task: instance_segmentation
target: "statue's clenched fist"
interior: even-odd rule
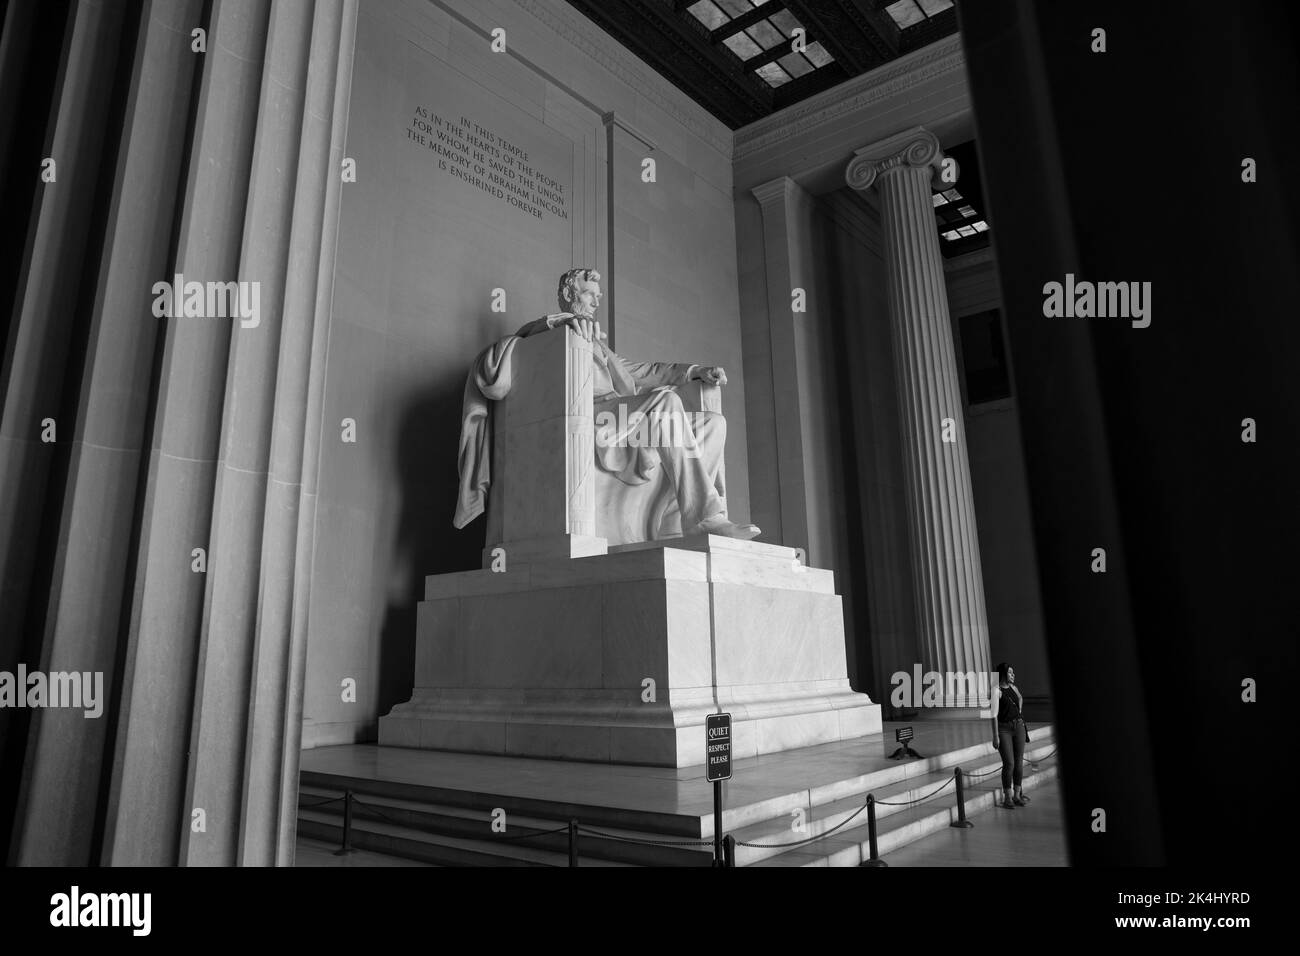
[[[725,371],[722,367],[712,366],[701,366],[694,372],[694,378],[709,385],[725,386],[727,383],[727,377]]]

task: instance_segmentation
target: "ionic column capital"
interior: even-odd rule
[[[933,174],[937,174],[944,160],[939,141],[935,135],[923,127],[914,127],[875,143],[858,149],[846,168],[846,182],[855,190],[866,191],[887,173],[897,169],[930,167]]]

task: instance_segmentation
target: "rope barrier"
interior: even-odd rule
[[[676,841],[648,840],[609,834],[579,825],[578,832],[601,839],[634,844],[660,846],[713,846],[713,840],[690,840]]]
[[[365,803],[354,796],[353,801],[354,806],[363,807],[369,809],[388,822],[400,826],[408,826],[407,822],[394,819],[386,814],[379,807]]]
[[[925,796],[911,801],[885,801],[877,799],[875,802],[879,805],[896,806],[910,806],[918,804],[927,800],[955,783],[955,778],[949,778],[948,780]]]
[[[821,834],[802,840],[789,843],[763,844],[737,840],[738,845],[756,848],[779,848],[803,845],[826,837],[848,824],[852,820],[867,808],[867,804],[865,804],[839,824]]]
[[[551,835],[569,830],[567,824],[557,828],[514,835],[494,834],[492,839],[498,842],[513,842]],[[390,823],[401,826],[409,825],[407,821],[402,821],[392,818],[377,806],[363,802],[354,796],[353,801],[354,805],[368,809],[372,811]],[[478,839],[472,836],[466,838]]]
[[[340,796],[306,804],[299,804],[299,809],[309,809],[314,807],[321,806],[341,801],[345,799],[345,795],[340,795]]]
[[[567,832],[569,829],[568,823],[562,826],[554,829],[510,836],[504,835],[494,835],[492,839],[497,842],[514,842],[544,836],[552,835],[563,832]]]
[[[963,771],[968,779],[973,780],[977,780],[1000,773],[1002,767],[998,767],[982,773],[975,773],[968,771]],[[1048,759],[1054,756],[1059,748],[1053,748],[1049,753],[1036,757],[1031,757],[1025,756],[1023,759],[1032,766],[1036,766],[1040,762]]]
[[[737,844],[754,848],[777,848],[797,846],[807,844],[826,837],[845,826],[866,809],[868,804],[865,804],[839,824],[832,828],[818,835],[802,840],[788,843],[770,844],[760,844],[736,840]],[[936,795],[947,787],[955,783],[955,778],[950,778],[937,788],[924,796],[910,801],[885,802],[877,799],[873,801],[878,805],[905,806],[916,805]]]

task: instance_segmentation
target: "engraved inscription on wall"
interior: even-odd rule
[[[462,115],[444,115],[424,106],[417,106],[405,134],[410,142],[426,150],[430,162],[435,162],[440,175],[457,179],[525,215],[544,222],[569,220],[569,200],[565,187],[554,174],[535,166],[528,150],[500,133]]]

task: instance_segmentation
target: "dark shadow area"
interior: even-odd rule
[[[1025,450],[1064,772],[1062,778],[1072,862],[1077,865],[1197,864],[1235,873],[1263,858],[1270,842],[1266,813],[1234,814],[1230,839],[1207,834],[1210,795],[1195,788],[1204,771],[1237,766],[1266,732],[1283,724],[1275,694],[1244,702],[1242,682],[1295,671],[1294,560],[1297,508],[1281,494],[1299,429],[1295,386],[1297,274],[1295,156],[1296,10],[1288,4],[1187,2],[1173,14],[1152,4],[1036,4],[1021,0],[962,4],[962,29],[1007,316],[1007,331]],[[1151,282],[1151,325],[1135,329],[1128,318],[1047,318],[1043,286],[1069,274],[1090,282]],[[1245,156],[1258,162],[1258,182],[1241,179]],[[1247,417],[1259,423],[1256,442],[1241,440]],[[1107,52],[1093,52],[1097,27],[1107,29]],[[1106,550],[1105,574],[1092,569],[1095,548]],[[1098,808],[1107,812],[1105,833],[1093,828]]]
[[[851,685],[855,691],[867,693],[875,703],[887,702],[887,679],[878,674],[872,647],[872,636],[867,547],[863,531],[866,527],[858,462],[859,450],[854,420],[854,402],[851,381],[862,372],[847,329],[848,323],[865,320],[846,309],[839,276],[855,266],[840,255],[836,237],[837,225],[824,213],[818,212],[819,229],[815,235],[815,260],[824,264],[823,281],[831,297],[830,313],[835,319],[826,324],[833,379],[832,406],[840,411],[836,423],[837,460],[841,485],[847,492],[842,503],[846,532],[841,543],[842,553],[838,556],[848,572],[837,577],[836,588],[842,599],[848,670]]]
[[[409,700],[414,682],[417,606],[423,598],[426,576],[480,568],[480,556],[484,544],[486,516],[481,516],[461,531],[451,525],[458,494],[457,451],[460,431],[464,380],[434,385],[410,398],[400,423],[397,467],[402,497],[394,549],[408,587],[401,600],[389,606],[381,632],[378,689],[378,715],[387,714],[394,705]]]
[[[17,170],[39,170],[46,143],[46,126],[54,99],[70,0],[56,0],[42,5],[18,3],[6,6],[0,40],[13,49],[11,72],[4,76],[0,88],[0,204],[8,228],[0,230],[0,352],[0,395],[7,390],[17,325],[15,315],[20,302],[30,229],[43,185],[37,175],[17,174]],[[5,561],[18,571],[13,582],[0,580],[0,605],[9,619],[0,624],[0,669],[14,674],[20,661],[33,668],[37,666],[40,630],[26,621],[31,569],[36,563],[35,556],[15,553]],[[9,822],[14,820],[30,722],[31,710],[4,708],[0,710],[0,822],[0,856],[8,858],[12,834]],[[52,450],[42,462],[34,455],[27,458],[19,487],[28,488],[53,459]],[[28,535],[18,533],[13,540],[0,541],[0,549],[16,549]]]
[[[0,40],[15,53],[0,104],[0,208],[18,213],[0,241],[0,396],[8,393],[17,351],[18,316],[28,292],[29,273],[39,241],[35,232],[50,191],[79,169],[86,178],[83,228],[59,244],[47,243],[68,282],[60,297],[70,315],[47,317],[57,331],[41,358],[48,395],[42,396],[54,423],[56,439],[21,457],[25,508],[19,532],[0,544],[7,552],[5,564],[19,573],[1,583],[0,614],[11,617],[0,628],[0,669],[12,673],[20,662],[31,672],[42,669],[41,647],[51,614],[54,580],[80,408],[80,389],[71,383],[81,383],[97,288],[95,278],[104,250],[115,169],[123,124],[142,2],[124,3],[111,24],[118,33],[118,46],[100,53],[97,63],[112,91],[84,149],[91,155],[56,159],[54,182],[19,170],[40,170],[53,145],[58,97],[68,69],[75,13],[65,1],[33,6],[20,4],[3,11],[5,29],[14,31]],[[24,769],[34,720],[32,710],[4,708],[0,714],[0,818],[8,821],[22,812]],[[110,747],[117,714],[118,686],[110,684],[105,737]],[[8,825],[0,837],[0,857],[19,851]],[[28,435],[42,434],[44,425],[33,422]]]

